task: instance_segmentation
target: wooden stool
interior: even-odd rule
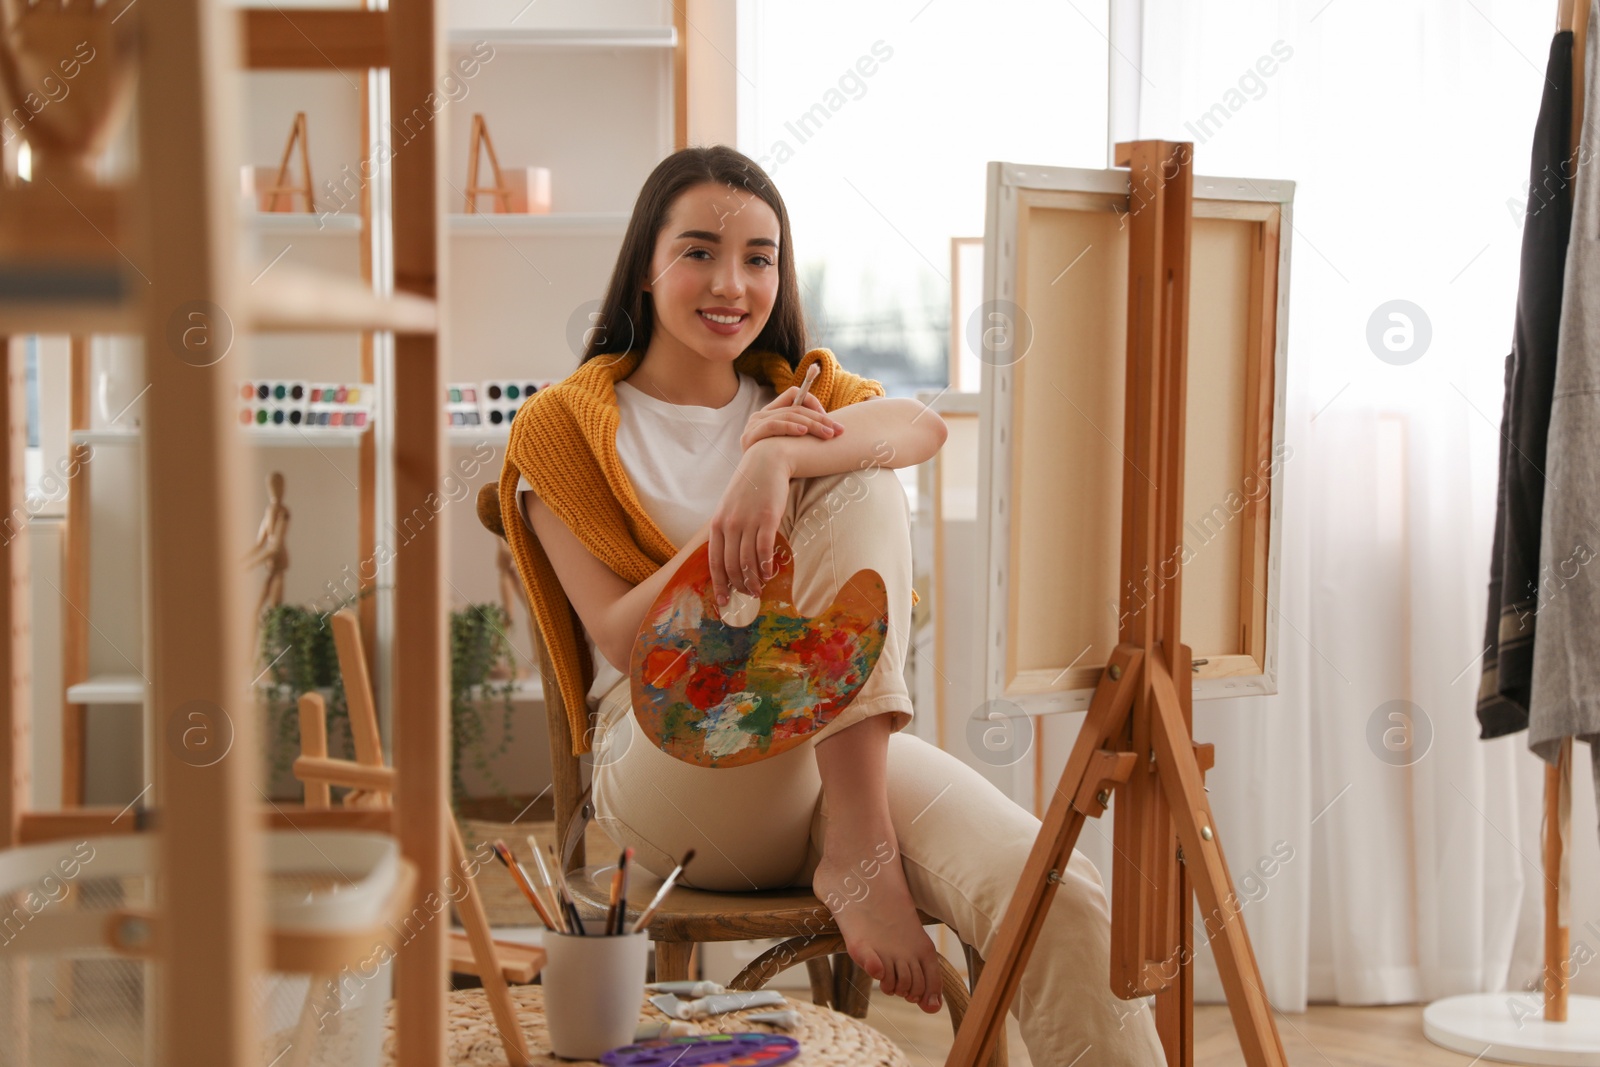
[[[760,1032],[786,1034],[801,1043],[800,1056],[789,1062],[797,1067],[909,1067],[905,1054],[879,1031],[845,1014],[793,999],[786,1005],[800,1014],[800,1024],[794,1031],[784,1031],[766,1024],[745,1022],[746,1015],[780,1009],[762,1008],[726,1014],[691,1024],[703,1033]],[[493,1017],[481,989],[452,991],[448,1003],[447,1063],[453,1067],[504,1067]],[[510,990],[531,1057],[530,1063],[539,1067],[581,1067],[597,1062],[558,1059],[551,1053],[544,1011],[542,986],[520,986]],[[384,1038],[383,1063],[391,1066],[395,1061],[392,1001]],[[661,1022],[665,1017],[646,1001],[641,1005],[640,1022]]]

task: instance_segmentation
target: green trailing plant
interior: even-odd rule
[[[473,604],[450,614],[450,701],[453,804],[465,798],[464,764],[467,760],[502,797],[509,793],[489,764],[509,750],[514,710],[515,652],[506,634],[508,619],[500,604]],[[287,604],[269,608],[262,617],[256,685],[264,700],[275,743],[271,761],[275,775],[287,774],[300,750],[298,699],[303,693],[316,690],[326,697],[329,755],[352,758],[348,705],[339,670],[332,629],[322,611]],[[498,737],[491,739],[491,720],[499,710]]]
[[[456,804],[466,797],[463,769],[463,758],[471,758],[472,764],[497,793],[503,796],[509,792],[490,768],[490,761],[508,751],[512,735],[515,681],[515,652],[505,633],[510,622],[501,604],[482,602],[451,613],[450,628],[451,666],[452,790]],[[500,713],[499,738],[491,744],[489,722],[496,708]]]
[[[261,619],[256,685],[264,700],[275,743],[272,760],[275,775],[286,774],[300,750],[298,702],[300,695],[314,690],[325,693],[330,755],[349,757],[350,739],[348,706],[339,670],[332,629],[324,613],[298,605],[284,604],[267,608]]]

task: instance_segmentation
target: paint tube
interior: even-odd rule
[[[650,1003],[671,1018],[686,1020],[702,1019],[712,1015],[751,1008],[783,1005],[788,1004],[783,994],[775,990],[726,993],[685,1001],[672,994],[659,994],[650,998]]]
[[[801,1017],[799,1012],[793,1009],[788,1010],[751,1014],[744,1017],[743,1022],[763,1023],[775,1026],[785,1030],[793,1030],[799,1027]]]
[[[665,981],[646,984],[646,990],[658,993],[670,993],[680,996],[697,997],[723,993],[727,991],[721,984],[711,981]]]

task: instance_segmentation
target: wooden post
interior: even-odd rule
[[[71,443],[71,433],[89,428],[90,337],[78,334],[71,338],[68,427],[70,464],[68,470],[61,563],[62,711],[62,756],[61,807],[81,807],[85,796],[86,706],[66,700],[65,689],[88,678],[89,532],[91,473],[89,468],[90,446]]]
[[[231,403],[252,313],[237,275],[238,96],[234,67],[240,54],[236,12],[202,0],[170,0],[131,8],[124,17],[137,20],[142,77],[138,94],[139,174],[134,215],[140,232],[131,284],[142,300],[145,374],[144,468],[149,600],[144,610],[154,735],[154,802],[164,805],[159,850],[163,916],[156,947],[162,959],[157,1014],[164,1063],[239,1067],[260,1058],[254,982],[266,959],[255,708],[250,690],[248,597],[237,558],[249,543],[238,495],[241,447]]]
[[[445,381],[441,353],[447,350],[446,323],[441,315],[435,335],[402,334],[395,337],[395,522],[406,538],[396,549],[393,747],[398,781],[405,783],[394,799],[403,852],[418,868],[420,900],[444,899],[447,868],[449,660],[447,646],[446,529],[428,505],[438,499],[447,462],[442,400]],[[432,0],[394,0],[388,13],[392,114],[403,117],[388,132],[408,138],[393,156],[394,262],[396,291],[433,299],[447,290],[447,264],[439,227],[445,208],[441,146],[445,145],[449,108],[435,112],[426,103],[434,94],[444,58],[443,27]],[[448,961],[448,913],[429,914],[398,954],[396,991],[399,1067],[435,1067],[445,1061],[445,1002]]]
[[[4,746],[5,783],[0,788],[0,847],[11,848],[19,843],[20,820],[31,799],[31,736],[32,732],[30,672],[31,644],[28,561],[26,525],[18,519],[4,523],[4,543],[0,547],[0,619],[6,620],[8,640],[0,641],[0,684],[7,705],[9,728],[0,732],[0,746]],[[0,412],[5,420],[5,432],[0,438],[0,477],[4,484],[0,504],[6,516],[24,517],[26,429],[24,359],[15,338],[0,338]]]
[[[1565,1022],[1568,1017],[1568,988],[1569,928],[1562,920],[1562,870],[1564,862],[1564,837],[1569,830],[1573,739],[1569,736],[1560,743],[1557,763],[1545,765],[1544,816],[1542,851],[1544,882],[1544,955],[1543,1016],[1546,1021]]]

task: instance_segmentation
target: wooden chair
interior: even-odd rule
[[[873,980],[846,953],[844,940],[824,903],[808,889],[790,888],[753,892],[712,892],[676,886],[647,929],[655,950],[657,981],[688,979],[696,944],[786,938],[747,965],[729,984],[732,989],[755,990],[795,963],[806,964],[813,1002],[862,1019],[866,1017]],[[579,757],[574,755],[569,719],[546,641],[535,623],[533,641],[544,698],[552,766],[552,785],[557,841],[566,841],[590,812]],[[613,865],[587,866],[581,835],[565,863],[568,879],[585,919],[602,917],[606,913]],[[954,1032],[958,1031],[984,963],[976,950],[962,942],[970,983],[964,982],[951,963],[940,954],[943,994]],[[499,513],[497,484],[490,483],[480,488],[477,505],[480,522],[498,537],[505,536]],[[636,918],[660,883],[641,869],[630,878],[628,912]],[[1009,1062],[1003,1030],[990,1064],[1001,1067]],[[919,911],[924,925],[940,921]]]

